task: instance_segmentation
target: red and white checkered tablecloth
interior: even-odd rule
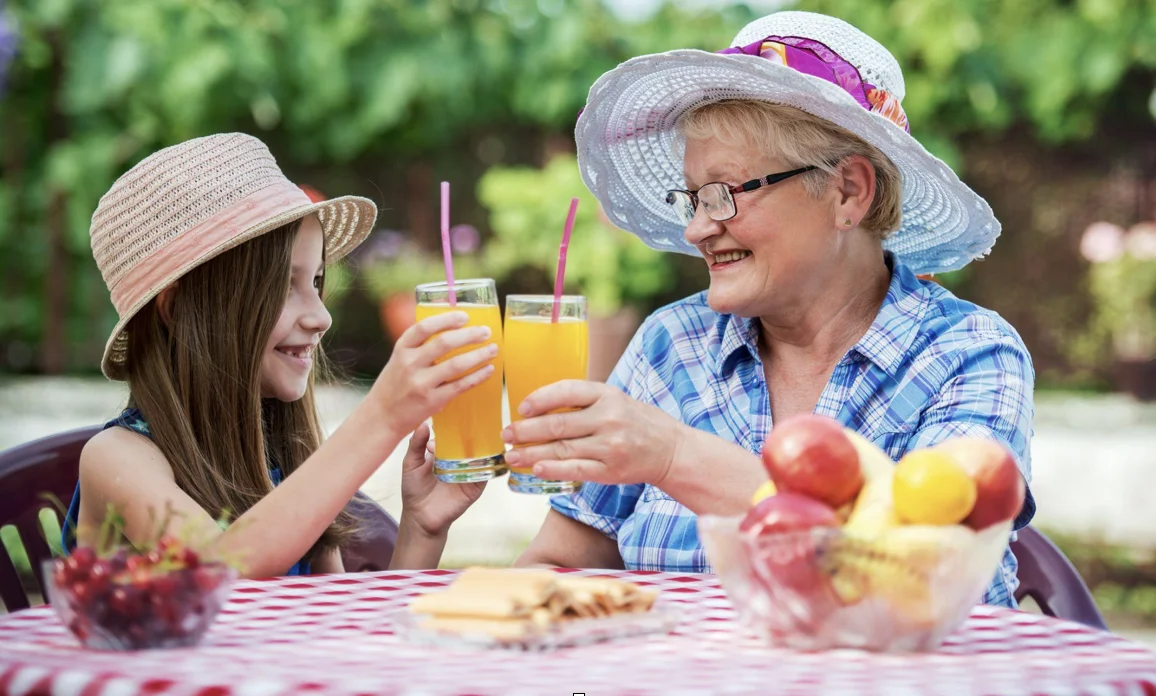
[[[1156,694],[1156,653],[1108,633],[1028,613],[977,606],[967,623],[934,654],[879,655],[856,651],[804,653],[767,648],[742,628],[716,577],[707,575],[590,571],[571,571],[586,574],[610,574],[661,589],[665,599],[682,604],[682,621],[673,633],[542,653],[433,648],[406,643],[393,634],[388,613],[406,606],[413,596],[448,585],[456,575],[453,571],[412,571],[240,581],[202,645],[191,649],[117,653],[83,650],[46,606],[0,617],[0,693],[105,696],[141,693],[207,696],[305,694],[407,694],[426,696],[449,694],[571,695],[798,694],[905,696],[913,694]]]

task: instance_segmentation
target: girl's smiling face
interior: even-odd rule
[[[290,282],[283,309],[266,345],[261,365],[261,396],[287,402],[297,401],[305,394],[313,364],[313,355],[332,320],[322,300],[321,291],[324,275],[324,237],[319,220],[314,214],[303,219],[293,245]]]

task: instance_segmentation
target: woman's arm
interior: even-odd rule
[[[624,569],[624,564],[616,542],[592,527],[551,510],[548,514],[540,530],[524,553],[516,560],[515,565],[520,567],[539,566],[582,568]]]

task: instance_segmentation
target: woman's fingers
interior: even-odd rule
[[[527,418],[561,409],[575,409],[586,408],[594,403],[609,390],[618,391],[602,383],[580,380],[563,380],[535,390],[520,404],[511,404],[521,415]]]
[[[604,464],[596,461],[584,459],[570,459],[568,460],[552,460],[542,461],[533,466],[533,474],[540,479],[554,481],[574,481],[600,483],[614,483],[606,478],[608,471]]]
[[[552,441],[513,449],[506,452],[506,462],[512,466],[525,467],[532,466],[540,462],[581,459],[598,460],[603,459],[599,455],[600,448],[598,438],[594,437],[583,437],[583,438]]]
[[[572,440],[589,436],[595,432],[599,423],[598,414],[591,409],[555,413],[513,422],[502,431],[502,440],[509,444],[516,445]]]

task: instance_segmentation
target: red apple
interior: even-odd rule
[[[833,508],[838,508],[855,499],[863,485],[863,476],[857,451],[839,423],[829,418],[811,414],[803,414],[786,420],[773,428],[764,445],[762,456],[766,468],[773,482],[780,491],[802,494],[827,504]]]
[[[740,531],[754,536],[804,530],[816,527],[832,527],[840,525],[840,521],[834,510],[825,504],[806,496],[789,493],[778,493],[762,500],[749,511],[740,525]]]
[[[977,495],[973,510],[962,523],[976,530],[982,530],[993,524],[1014,519],[1019,513],[1025,500],[1025,483],[1012,454],[1005,446],[993,440],[974,437],[962,437],[945,441],[934,448],[953,458],[976,481]]]
[[[795,608],[781,615],[780,620],[789,620],[797,631],[814,632],[838,605],[828,577],[824,572],[819,561],[816,537],[803,532],[816,527],[838,527],[840,521],[835,511],[825,504],[799,494],[779,493],[761,501],[749,511],[740,526],[755,578],[764,587],[772,602],[783,602]]]

